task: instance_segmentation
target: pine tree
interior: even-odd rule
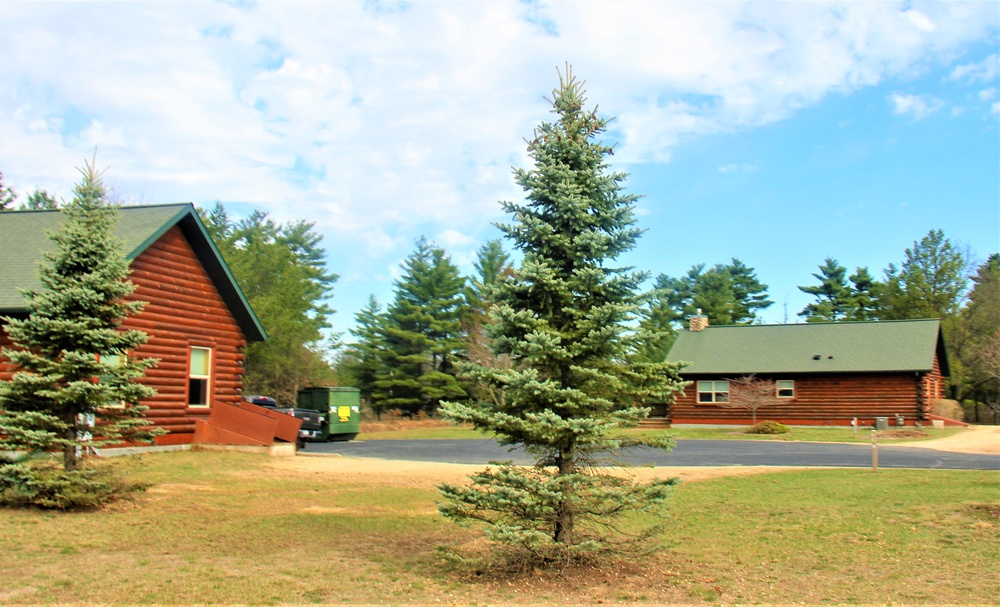
[[[21,210],[54,210],[58,208],[58,203],[56,199],[45,190],[41,189],[37,189],[29,194],[25,203],[20,206]]]
[[[441,400],[462,398],[466,393],[457,381],[454,365],[462,349],[462,322],[467,313],[464,295],[466,283],[458,269],[442,249],[420,238],[416,249],[403,263],[404,274],[395,284],[395,297],[384,318],[383,329],[384,336],[383,367],[375,385],[373,400],[384,410],[398,409],[408,416],[421,411],[435,411]]]
[[[965,297],[969,282],[970,266],[967,256],[945,236],[943,230],[932,230],[919,241],[913,243],[913,247],[905,250],[905,257],[899,269],[891,264],[886,271],[886,288],[881,303],[886,319],[947,318],[956,315]]]
[[[467,296],[468,303],[472,315],[484,318],[491,304],[491,290],[494,284],[506,274],[511,271],[510,260],[499,239],[493,239],[484,244],[477,252],[477,256],[473,264],[477,274],[468,281]]]
[[[649,313],[656,309],[658,318],[669,325],[668,334],[675,334],[680,324],[685,318],[698,314],[706,315],[711,325],[749,324],[760,321],[759,312],[774,304],[767,296],[767,286],[759,281],[753,268],[746,265],[737,258],[732,258],[730,264],[718,264],[706,271],[704,263],[693,265],[684,277],[675,279],[661,273],[657,278],[653,301]],[[664,356],[674,338],[658,339],[646,346],[654,351],[665,348],[663,352]],[[643,327],[654,322],[647,314]]]
[[[870,274],[867,267],[860,267],[848,278],[851,284],[851,292],[848,299],[848,304],[844,319],[852,321],[862,321],[877,320],[879,316],[877,295],[881,286]]]
[[[685,310],[687,316],[697,314],[699,310],[708,317],[710,324],[715,325],[730,325],[735,323],[734,313],[737,303],[730,275],[727,271],[715,268],[706,272],[700,272],[701,266],[696,266],[699,270],[691,286],[691,299]]]
[[[735,302],[732,316],[734,324],[746,324],[760,321],[757,313],[769,307],[774,303],[767,296],[767,286],[759,281],[753,268],[746,265],[737,258],[732,258],[730,264],[717,267],[726,271],[730,277],[730,281]]]
[[[493,239],[484,244],[477,252],[477,259],[472,263],[477,273],[470,278],[466,296],[469,306],[469,313],[464,324],[464,349],[465,359],[480,365],[495,368],[509,368],[511,363],[509,356],[503,355],[498,356],[494,353],[491,340],[486,331],[489,320],[489,311],[493,303],[493,289],[502,278],[511,275],[513,271],[509,256],[503,248],[501,239]],[[465,381],[461,384],[472,399],[494,399],[498,396],[497,392],[474,382]]]
[[[646,275],[606,265],[634,246],[641,231],[633,226],[635,196],[624,193],[623,173],[609,173],[606,158],[613,150],[595,139],[606,130],[607,121],[584,107],[583,89],[568,67],[551,99],[556,120],[540,124],[528,146],[534,168],[514,170],[516,181],[527,192],[525,204],[502,203],[514,222],[498,226],[524,255],[516,276],[500,281],[496,288],[490,333],[497,352],[510,355],[514,365],[508,369],[468,365],[467,374],[495,390],[500,396],[491,402],[441,405],[446,417],[494,434],[503,445],[522,445],[536,460],[536,466],[524,469],[505,462],[473,476],[471,486],[442,485],[441,513],[457,521],[486,521],[488,537],[503,546],[520,549],[537,562],[553,558],[561,560],[592,551],[613,548],[625,538],[616,531],[621,515],[660,506],[669,494],[669,482],[643,484],[608,473],[601,467],[624,443],[613,434],[616,429],[635,425],[650,412],[642,404],[655,400],[662,402],[680,387],[676,365],[625,363],[635,337],[627,327],[641,304],[636,292]],[[670,439],[649,441],[662,449],[671,447]]]
[[[0,171],[0,212],[13,210],[13,205],[16,200],[17,196],[16,192],[10,187],[3,183],[3,173]]]
[[[382,404],[372,398],[376,388],[376,382],[379,376],[384,374],[384,319],[379,302],[374,295],[370,295],[365,307],[355,314],[356,326],[349,331],[357,340],[345,348],[338,373],[342,371],[349,384],[358,387],[362,401],[368,405],[379,418],[383,409]]]
[[[63,209],[64,223],[51,237],[58,247],[45,255],[39,273],[44,290],[24,292],[29,316],[25,319],[5,319],[7,333],[17,348],[1,352],[18,368],[10,381],[0,383],[0,449],[35,451],[61,449],[64,471],[77,471],[80,457],[89,448],[117,442],[147,440],[157,433],[150,431],[139,402],[155,394],[154,390],[137,382],[147,368],[155,364],[153,359],[133,357],[132,352],[148,339],[144,332],[120,329],[123,319],[140,311],[145,303],[126,299],[135,290],[128,278],[128,265],[120,243],[112,235],[118,212],[105,202],[105,191],[98,172],[87,163],[71,203]]]
[[[216,204],[212,210],[202,214],[206,227],[269,336],[269,341],[249,344],[246,349],[245,386],[252,393],[272,395],[281,403],[294,403],[300,388],[328,383],[333,374],[324,354],[336,346],[336,336],[329,338],[325,331],[330,328],[329,317],[335,312],[326,304],[338,276],[327,271],[324,260],[325,252],[321,246],[322,236],[312,231],[313,223],[299,221],[283,224],[274,221],[265,213],[256,210],[244,219],[231,220],[222,204]]]
[[[632,359],[641,362],[663,362],[676,338],[679,324],[683,321],[685,304],[690,292],[684,280],[661,274],[654,280],[654,288],[648,295],[639,313],[640,318],[639,323],[638,342],[634,347]]]
[[[945,320],[944,326],[951,373],[950,380],[956,399],[960,402],[967,401],[973,415],[972,421],[981,422],[981,404],[985,404],[995,413],[1000,410],[1000,385],[995,371],[998,362],[997,355],[1000,350],[1000,256],[994,252],[977,270],[976,274],[971,278],[973,285],[968,297],[968,303],[955,318]]]
[[[798,286],[799,290],[816,297],[817,301],[806,306],[798,315],[806,318],[807,322],[833,322],[845,319],[850,303],[851,290],[846,281],[846,268],[836,260],[828,257],[819,267],[820,273],[812,275],[821,283],[815,286]]]

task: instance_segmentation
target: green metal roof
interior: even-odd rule
[[[133,260],[171,228],[178,224],[249,341],[261,341],[266,339],[266,333],[207,232],[192,203],[122,207],[115,229],[115,236],[121,240],[128,259]],[[63,218],[59,211],[0,211],[0,240],[3,252],[0,256],[0,314],[19,314],[26,311],[24,301],[19,289],[38,290],[42,289],[38,274],[39,263],[43,252],[53,250],[55,246],[47,232],[57,230]]]
[[[938,319],[898,321],[721,326],[711,326],[701,331],[681,331],[667,356],[668,361],[685,361],[692,363],[681,371],[686,375],[704,374],[835,373],[842,372],[931,371],[937,352],[942,373],[948,376],[948,366]]]

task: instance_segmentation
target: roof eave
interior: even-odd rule
[[[174,224],[178,225],[191,244],[192,248],[212,280],[249,342],[260,342],[269,340],[267,334],[223,258],[193,206],[192,204],[175,218]]]
[[[249,342],[267,341],[268,337],[266,332],[224,260],[220,252],[210,237],[193,204],[187,203],[181,205],[178,211],[143,242],[125,254],[130,263],[158,240],[170,229],[176,225],[181,229],[238,324]],[[28,313],[27,307],[0,309],[0,316],[25,317]]]

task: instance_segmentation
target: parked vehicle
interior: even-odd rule
[[[314,409],[294,407],[279,407],[276,401],[272,397],[257,395],[245,395],[245,401],[296,417],[302,422],[299,432],[299,448],[304,450],[306,441],[320,441],[325,440],[325,427],[327,420],[323,413]]]
[[[309,387],[298,390],[297,403],[299,407],[318,410],[325,418],[319,440],[324,441],[348,441],[353,439],[358,435],[360,427],[360,392],[358,388],[352,387]]]

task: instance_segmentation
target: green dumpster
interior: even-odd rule
[[[324,418],[322,435],[316,440],[325,441],[343,441],[350,440],[356,437],[359,431],[360,419],[360,390],[352,387],[309,387],[298,390],[297,399],[297,407],[305,409],[313,409],[321,412]]]

